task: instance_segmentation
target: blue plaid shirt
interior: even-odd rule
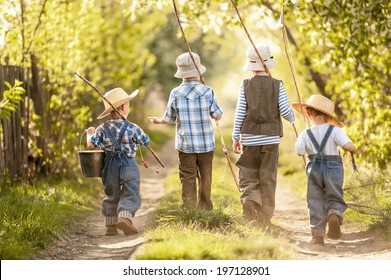
[[[186,153],[201,153],[213,151],[215,146],[214,139],[213,125],[210,118],[216,118],[222,115],[222,111],[218,105],[214,93],[213,89],[203,84],[197,80],[184,80],[181,85],[172,90],[163,119],[172,124],[176,124],[176,150]]]
[[[150,140],[149,136],[143,132],[141,128],[134,123],[128,125],[123,137],[121,143],[119,143],[123,151],[125,151],[128,157],[134,157],[138,149],[137,143],[138,144],[145,146],[149,145]],[[104,151],[111,152],[115,152],[115,147],[110,138],[105,132],[102,125],[98,126],[94,134],[91,138],[91,143],[96,147],[101,146]],[[106,123],[117,141],[120,133],[125,121],[121,119],[109,119]]]

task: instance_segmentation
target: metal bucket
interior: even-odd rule
[[[85,178],[95,178],[102,177],[102,171],[104,166],[104,162],[106,155],[104,151],[102,150],[84,150],[84,152],[81,148],[81,142],[83,135],[87,132],[85,131],[81,134],[80,140],[79,151],[77,151],[81,170],[82,176]]]
[[[88,178],[93,178],[102,177],[102,170],[104,166],[104,162],[106,155],[104,151],[102,150],[87,150],[83,151],[78,151],[78,156],[82,174],[83,177]]]

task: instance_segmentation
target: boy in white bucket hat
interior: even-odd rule
[[[269,46],[261,45],[256,47],[263,60],[263,64],[253,47],[249,48],[247,52],[247,59],[244,70],[253,72],[253,78],[243,80],[240,86],[232,136],[234,152],[240,155],[235,164],[239,169],[239,187],[241,191],[240,199],[243,209],[243,218],[247,221],[256,221],[266,225],[269,224],[275,209],[275,192],[280,139],[283,135],[282,117],[291,123],[295,122],[295,116],[289,105],[289,101],[282,81],[270,77],[266,70],[275,67],[278,63],[272,58]]]
[[[341,231],[340,227],[343,221],[343,213],[347,207],[343,197],[343,193],[342,189],[344,172],[342,160],[338,150],[338,146],[347,151],[354,153],[356,148],[351,141],[340,128],[344,125],[334,115],[334,103],[329,99],[321,95],[312,95],[306,104],[294,103],[292,105],[298,112],[311,121],[312,126],[299,134],[296,144],[296,152],[301,156],[307,154],[309,158],[306,168],[307,180],[307,206],[309,210],[311,233],[312,237],[310,242],[317,244],[324,244],[325,229],[328,222],[328,229],[327,236],[332,239],[337,239],[341,237]]]
[[[102,213],[105,218],[106,235],[114,235],[118,234],[117,228],[123,231],[125,235],[130,235],[138,232],[137,228],[133,225],[132,219],[139,208],[141,204],[140,189],[140,176],[139,169],[134,157],[138,149],[138,144],[145,146],[149,145],[150,139],[138,125],[122,120],[121,114],[126,119],[130,111],[129,103],[138,93],[138,89],[129,95],[121,88],[116,88],[108,92],[103,96],[117,109],[118,114],[109,103],[103,100],[105,109],[98,117],[99,120],[109,115],[109,120],[96,128],[92,127],[87,129],[87,142],[90,148],[101,147],[106,153],[105,164],[102,173],[102,180],[104,187],[104,191],[106,195],[102,203]]]
[[[212,164],[215,145],[213,127],[211,119],[221,120],[222,112],[217,102],[213,89],[201,83],[198,71],[191,58],[189,53],[184,53],[176,59],[177,71],[174,76],[183,79],[182,84],[172,90],[169,99],[165,112],[162,118],[154,117],[149,117],[150,121],[156,124],[176,124],[176,142],[175,147],[178,152],[179,164],[179,175],[181,180],[183,207],[198,207],[204,209],[211,210],[213,206],[211,198]],[[205,73],[206,69],[201,63],[200,58],[196,53],[192,53],[197,66],[201,73]],[[198,192],[197,189],[197,177],[198,179]]]

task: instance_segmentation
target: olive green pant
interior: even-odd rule
[[[236,165],[239,169],[239,187],[241,191],[241,195],[240,200],[243,206],[245,201],[250,200],[256,203],[259,219],[264,222],[270,222],[275,210],[275,201],[276,181],[278,162],[278,158],[279,144],[272,144],[274,145],[252,146],[244,146],[242,153],[236,162]]]
[[[211,199],[212,166],[214,151],[203,153],[185,153],[178,151],[179,165],[179,175],[181,183],[183,206],[186,207],[198,207],[204,209],[211,210],[213,206]],[[198,193],[197,190],[197,178],[198,180]]]

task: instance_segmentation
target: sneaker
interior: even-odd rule
[[[138,233],[138,231],[134,226],[132,222],[128,219],[124,218],[118,218],[118,222],[116,225],[117,228],[123,231],[125,235],[130,235]]]
[[[106,230],[105,235],[108,236],[113,235],[117,235],[118,233],[118,231],[116,225],[106,225]]]
[[[313,237],[310,239],[310,243],[315,244],[324,244],[324,237]]]
[[[327,236],[331,239],[339,239],[341,236],[340,222],[338,216],[335,214],[331,214],[328,219],[328,231]]]

